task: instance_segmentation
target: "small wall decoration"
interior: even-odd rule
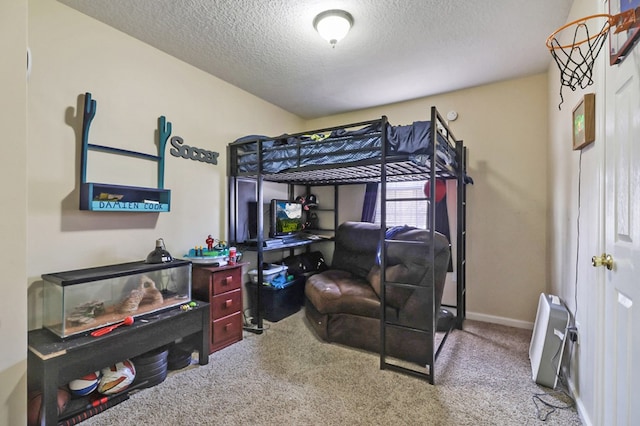
[[[211,151],[186,145],[180,136],[173,136],[170,142],[172,146],[170,153],[175,157],[181,157],[186,159],[190,159],[195,161],[199,161],[215,165],[217,165],[218,152]]]
[[[632,27],[628,30],[615,33],[616,26],[612,26],[609,32],[610,54],[610,65],[618,64],[623,61],[632,48],[640,38],[640,27]],[[640,0],[609,0],[609,15],[615,15],[640,7]]]
[[[589,94],[585,94],[573,111],[572,117],[573,139],[573,150],[579,150],[593,142],[595,139],[595,94],[591,93]]]

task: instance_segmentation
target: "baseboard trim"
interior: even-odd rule
[[[580,418],[584,426],[592,426],[593,424],[590,417],[587,415],[587,411],[581,399],[577,394],[574,384],[572,380],[566,380],[567,384],[568,391],[571,396],[575,402],[577,411]],[[562,367],[564,377],[567,377],[567,366]]]
[[[471,312],[467,312],[466,317],[467,319],[496,324],[508,326],[517,328],[533,330],[534,323],[525,321],[502,317],[478,313]]]

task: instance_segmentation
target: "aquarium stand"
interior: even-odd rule
[[[112,332],[100,337],[93,337],[89,335],[79,336],[63,340],[47,329],[32,330],[28,334],[28,381],[31,388],[41,390],[42,396],[41,425],[58,425],[57,404],[57,389],[74,379],[124,360],[134,357],[184,338],[195,338],[199,365],[208,365],[210,324],[208,303],[198,301],[193,309],[184,311],[178,306],[165,311],[157,312],[136,319],[133,325],[126,327],[119,327]]]

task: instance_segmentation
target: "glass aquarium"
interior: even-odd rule
[[[127,317],[136,317],[187,303],[191,300],[192,276],[191,261],[175,259],[167,263],[149,264],[142,261],[55,273],[42,275],[44,286],[44,301],[43,326],[62,338],[82,333],[122,321]]]

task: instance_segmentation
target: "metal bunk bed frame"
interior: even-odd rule
[[[263,238],[263,182],[268,181],[289,184],[290,192],[293,185],[310,186],[334,186],[335,209],[338,209],[337,185],[377,182],[381,185],[381,243],[381,275],[380,368],[397,371],[423,379],[434,385],[435,373],[435,362],[453,328],[462,329],[466,314],[466,190],[467,150],[462,141],[456,139],[436,107],[431,106],[430,149],[428,164],[419,165],[407,159],[406,155],[387,154],[387,131],[388,121],[384,115],[380,119],[321,129],[315,131],[289,135],[286,137],[295,137],[314,133],[318,134],[348,128],[363,127],[377,122],[381,123],[379,157],[341,164],[326,164],[302,167],[294,167],[278,173],[265,172],[263,168],[263,142],[279,138],[260,137],[230,144],[228,148],[229,241],[237,242],[237,218],[238,179],[251,179],[256,181],[257,215],[257,266],[262,265],[264,257]],[[432,349],[424,372],[410,367],[405,364],[390,361],[386,351],[386,331],[388,327],[402,327],[387,321],[385,309],[385,286],[412,287],[408,284],[387,282],[385,277],[386,253],[386,244],[407,243],[412,242],[386,239],[386,203],[405,200],[387,200],[386,186],[388,182],[427,180],[430,186],[429,194],[426,199],[430,206],[426,226],[433,242],[436,220],[435,209],[436,179],[455,179],[457,183],[457,195],[456,282],[456,306],[441,305],[455,310],[455,318],[436,346],[436,336],[438,313],[434,302],[432,311],[427,313],[430,329],[410,329],[413,331],[426,334],[430,340]],[[256,144],[257,169],[249,172],[241,172],[237,164],[241,155],[238,148],[246,144]],[[442,140],[454,147],[457,169],[448,164],[437,156],[438,141]],[[256,295],[256,329],[251,331],[261,333],[263,329],[263,319],[260,312],[261,303],[259,290]],[[258,266],[258,282],[263,282],[263,270]],[[435,258],[434,247],[431,243],[430,258]],[[431,286],[432,296],[435,301],[435,286]],[[334,217],[337,230],[337,212]]]

